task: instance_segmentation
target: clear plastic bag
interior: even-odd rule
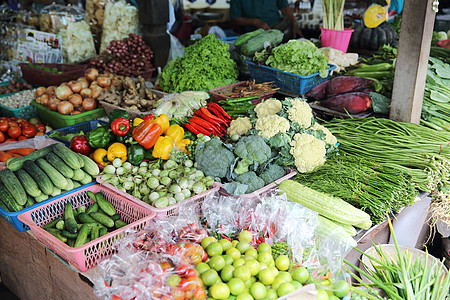
[[[111,0],[86,0],[86,11],[88,15],[88,20],[94,39],[95,45],[99,48],[101,40],[103,24],[105,15],[105,11],[106,5]]]
[[[64,62],[69,64],[82,62],[96,56],[96,52],[93,37],[91,33],[90,28],[87,22],[83,20],[69,23],[67,27],[60,30],[59,33],[62,39],[62,46],[63,52]]]
[[[40,13],[40,27],[41,31],[52,33],[58,33],[62,29],[66,28],[69,23],[76,22],[83,20],[87,21],[86,20],[86,15],[84,10],[78,7],[69,5],[67,6],[56,4],[54,3],[43,8]]]

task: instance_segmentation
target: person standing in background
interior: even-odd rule
[[[292,30],[292,38],[304,37],[290,7],[287,0],[231,0],[230,5],[230,17],[233,24],[238,26],[247,32],[260,28],[267,30],[272,28],[281,29],[279,28],[282,23],[286,23],[286,18],[290,25]],[[280,14],[280,10],[284,17],[284,19]]]

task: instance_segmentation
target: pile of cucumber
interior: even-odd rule
[[[93,178],[99,174],[99,169],[97,164],[87,156],[76,153],[61,144],[53,144],[44,148],[35,151],[28,155],[20,157],[14,157],[7,160],[7,168],[0,171],[0,206],[10,212],[20,211],[24,208],[71,190],[82,185],[92,182]]]
[[[79,247],[108,233],[108,231],[112,231],[128,225],[121,220],[114,207],[111,203],[106,200],[101,192],[95,193],[87,190],[87,195],[95,202],[87,208],[83,205],[74,210],[70,202],[65,203],[64,216],[55,219],[42,227],[47,231],[71,247]]]

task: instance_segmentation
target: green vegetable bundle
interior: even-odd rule
[[[326,164],[311,173],[299,174],[293,179],[317,191],[323,192],[342,199],[351,204],[361,209],[370,215],[373,222],[377,224],[384,220],[387,212],[393,212],[397,211],[405,206],[411,205],[417,193],[412,184],[411,176],[406,173],[390,167],[359,157],[346,155],[334,157],[328,160]]]
[[[159,86],[166,92],[177,92],[193,90],[194,91],[207,91],[211,89],[235,83],[238,75],[237,65],[230,57],[227,44],[219,41],[212,33],[192,45],[186,48],[184,56],[176,59],[165,66],[162,72],[158,77],[159,81]]]

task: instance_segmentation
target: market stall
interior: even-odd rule
[[[291,15],[306,18],[305,10],[321,14],[322,33],[319,39],[289,39],[291,28],[263,30],[254,28],[239,36],[221,37],[235,25],[236,13],[233,2],[222,20],[213,17],[217,9],[228,10],[228,3],[219,1],[213,4],[195,0],[185,12],[180,1],[170,1],[170,7],[122,1],[87,1],[86,7],[54,4],[44,7],[38,14],[4,8],[8,20],[1,25],[14,32],[2,46],[6,51],[0,101],[0,253],[2,282],[20,298],[65,299],[292,299],[382,299],[384,295],[396,300],[432,295],[431,299],[446,299],[450,285],[448,271],[442,260],[448,250],[434,249],[433,233],[436,228],[445,241],[448,231],[449,133],[449,54],[446,31],[431,34],[437,4],[432,1],[418,5],[407,3],[402,16],[392,17],[388,3],[373,3],[360,12],[346,8],[346,1],[325,1],[310,7],[294,5],[280,9],[292,23]],[[167,64],[160,63],[166,52],[152,41],[170,26],[171,50]],[[423,29],[409,36],[413,18],[423,18]],[[143,18],[144,12],[158,6],[150,18]],[[164,24],[170,8],[174,10],[169,25]],[[195,18],[209,22],[184,24]],[[182,38],[191,29],[192,40]],[[432,252],[421,250],[427,242]]]

